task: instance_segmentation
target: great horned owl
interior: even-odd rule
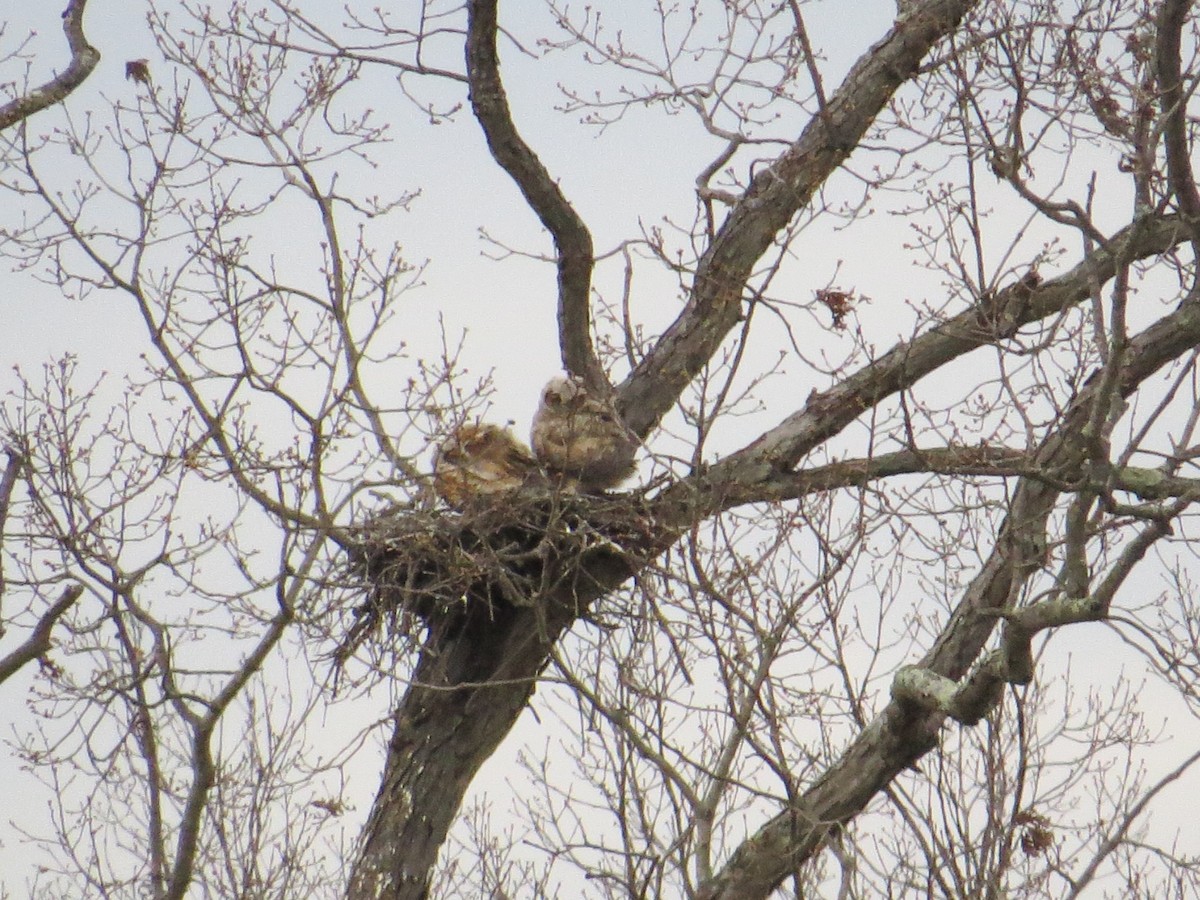
[[[638,440],[623,422],[612,403],[589,393],[582,379],[575,376],[556,376],[545,386],[532,424],[531,443],[537,459],[549,469],[575,480],[583,490],[595,491],[612,487],[629,476],[634,468]]]
[[[539,468],[537,462],[526,448],[507,430],[491,424],[467,424],[460,427],[437,447],[433,461],[434,487],[438,495],[454,508],[462,509],[481,497],[489,497],[519,489]]]

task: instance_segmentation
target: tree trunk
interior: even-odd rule
[[[547,561],[549,589],[521,605],[469,596],[464,612],[432,616],[410,687],[397,710],[380,789],[364,831],[347,896],[351,900],[411,900],[426,897],[438,853],[473,777],[508,733],[529,702],[555,642],[598,598],[627,580],[639,566],[667,543],[665,534],[650,547],[619,550],[605,539],[566,562]]]

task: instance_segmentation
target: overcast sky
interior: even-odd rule
[[[391,123],[393,142],[380,156],[379,168],[347,163],[348,183],[377,184],[380,191],[420,191],[410,208],[371,225],[373,240],[396,239],[411,262],[428,266],[406,303],[403,338],[412,357],[437,353],[443,328],[452,343],[462,338],[470,375],[493,375],[497,387],[489,417],[526,432],[540,385],[558,371],[554,269],[549,263],[499,255],[496,246],[480,237],[481,230],[518,252],[547,254],[550,242],[507,177],[492,164],[477,126],[465,110],[435,125],[405,100],[389,75],[369,75],[375,115]],[[593,230],[601,254],[671,219],[687,226],[695,211],[694,178],[720,147],[688,117],[635,111],[603,132],[579,125],[579,113],[561,113],[557,82],[611,87],[595,69],[561,53],[537,62],[504,47],[504,73],[517,125]],[[903,249],[910,225],[881,201],[878,212],[842,232],[833,220],[817,222],[796,245],[794,260],[773,291],[808,302],[814,290],[833,284],[869,299],[856,322],[881,350],[912,329],[912,303],[941,304],[939,277],[915,268]],[[112,294],[69,302],[30,272],[1,271],[0,380],[15,363],[30,372],[64,353],[77,354],[84,379],[137,368],[144,337],[134,311]],[[65,105],[77,123],[91,109],[102,127],[107,99],[133,103],[138,86],[124,78],[125,61],[147,57],[153,78],[165,84],[173,77],[151,39],[142,3],[131,0],[91,0],[85,25],[104,58],[92,77]],[[804,6],[814,44],[824,49],[827,86],[890,25],[895,7],[887,0],[827,0]],[[800,406],[811,389],[829,385],[820,374],[792,359],[763,391],[764,406],[718,433],[709,454],[740,446]],[[0,51],[14,49],[30,33],[28,78],[34,83],[65,60],[58,3],[8,4]],[[1120,641],[1110,629],[1080,625],[1052,639],[1054,648],[1084,653],[1071,668],[1081,691],[1108,691],[1124,671],[1136,673],[1140,661],[1127,655],[1129,670],[1096,661],[1122,658]],[[639,320],[652,332],[672,319],[683,299],[671,279],[642,266],[634,277],[634,306]],[[279,223],[270,233],[254,236],[277,257],[281,269],[316,277],[314,234],[299,223]],[[6,753],[0,756],[0,777],[9,799],[3,818],[37,820],[46,799]],[[520,741],[546,742],[545,723],[526,716],[506,746],[483,770],[475,789],[492,791],[510,775],[525,790],[511,765]],[[810,340],[804,351],[832,368],[850,349],[848,338],[800,312],[791,324]],[[523,0],[504,4],[502,20],[527,47],[548,31],[544,11]],[[12,834],[0,831],[0,885],[21,886],[23,862]],[[0,689],[0,721],[22,723],[27,679],[14,679]],[[615,299],[621,287],[622,258],[616,253],[600,263],[595,286],[605,300]],[[786,333],[767,321],[754,338],[754,352],[769,358],[787,347]],[[369,807],[378,756],[365,755],[357,769],[358,815]],[[855,178],[832,179],[824,201],[832,206],[855,197]],[[461,87],[413,83],[446,106],[465,101]],[[630,35],[644,25],[652,4],[622,4]],[[382,704],[365,701],[363,706],[331,714],[362,723],[380,715]],[[1192,815],[1190,799],[1200,787],[1194,776],[1177,790],[1180,819]],[[1026,221],[1001,211],[988,227],[1014,236]],[[938,375],[932,387],[952,390],[973,362]],[[0,65],[0,83],[26,78],[23,60]],[[124,389],[119,379],[107,380],[96,402],[115,402]],[[1160,758],[1171,761],[1188,742],[1163,740]],[[62,111],[50,110],[33,121],[32,128],[50,127]],[[1128,213],[1118,196],[1113,201],[1114,221]],[[1041,236],[1032,228],[1025,245],[1036,248]],[[1168,817],[1160,817],[1155,828],[1169,828]]]

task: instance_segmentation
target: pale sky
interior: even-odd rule
[[[413,263],[429,261],[422,284],[407,296],[401,337],[414,357],[437,351],[442,325],[452,342],[464,335],[469,375],[493,374],[496,387],[490,418],[526,432],[540,385],[558,371],[554,270],[549,264],[516,258],[494,260],[495,247],[480,239],[480,229],[518,251],[546,254],[550,244],[506,175],[491,162],[478,129],[466,109],[435,127],[405,100],[390,77],[376,73],[370,85],[376,117],[391,124],[393,140],[376,169],[348,162],[339,176],[348,184],[377,184],[379,192],[421,190],[411,209],[370,224],[369,238],[397,240]],[[691,119],[635,111],[602,134],[578,125],[578,115],[558,112],[557,81],[611,86],[597,70],[557,54],[544,66],[503,47],[506,83],[517,125],[593,230],[597,252],[604,253],[671,217],[684,226],[692,220],[696,172],[720,149]],[[914,267],[902,246],[910,237],[909,224],[880,200],[877,212],[842,232],[836,220],[819,220],[795,245],[794,258],[772,290],[808,302],[814,290],[834,283],[871,299],[859,312],[859,324],[881,352],[912,329],[911,303],[941,304],[939,277]],[[135,368],[145,340],[133,310],[112,295],[71,303],[28,273],[0,272],[4,328],[0,330],[0,378],[8,390],[10,364],[34,374],[44,362],[66,353],[76,354],[84,380]],[[124,77],[125,60],[146,57],[154,78],[166,82],[171,76],[147,31],[143,4],[132,0],[91,0],[86,25],[104,59],[90,80],[65,104],[76,122],[92,108],[102,124],[105,97],[132,104],[138,87]],[[826,86],[834,85],[850,61],[887,30],[895,10],[890,0],[826,1],[804,5],[814,44],[827,52]],[[1136,680],[1140,661],[1104,626],[1077,626],[1054,636],[1042,678],[1051,679],[1070,659],[1078,693],[1109,691],[1120,673]],[[709,448],[711,456],[739,447],[801,405],[811,389],[829,385],[792,357],[763,389],[764,409],[729,423]],[[0,15],[7,23],[0,51],[12,49],[31,31],[32,81],[65,60],[58,3],[25,3]],[[545,722],[528,713],[475,781],[474,794],[485,792],[500,816],[508,807],[501,785],[511,780],[516,797],[530,790],[512,764],[524,741],[537,748],[550,739]],[[672,318],[682,299],[671,280],[643,266],[634,279],[634,309],[648,330],[660,328]],[[314,277],[316,253],[302,223],[280,223],[272,232],[254,236],[261,246],[274,248],[280,268]],[[45,811],[46,794],[3,752],[0,775],[10,799],[2,819],[35,822]],[[811,357],[836,365],[850,348],[847,338],[799,312],[794,323]],[[0,822],[0,882],[17,896],[37,856],[22,851],[18,838]],[[377,695],[334,707],[325,725],[338,734],[385,715],[385,697]],[[374,795],[379,754],[367,751],[353,768],[355,815],[346,818],[350,838]],[[1193,774],[1157,807],[1156,831],[1190,819],[1190,798],[1200,791],[1200,775]],[[1196,743],[1196,721],[1178,716],[1167,729],[1175,737],[1147,750],[1146,758],[1168,765]],[[501,18],[529,46],[542,31],[544,12],[510,1]],[[0,721],[26,725],[27,674],[0,687]],[[788,345],[782,328],[764,320],[752,346],[766,360]],[[610,300],[621,285],[621,257],[618,253],[599,264],[595,287]],[[1012,238],[1026,223],[999,194],[991,227]],[[954,390],[976,363],[968,360],[930,382],[929,389]],[[830,205],[855,197],[855,179],[832,179],[825,199]],[[119,379],[109,378],[95,402],[114,404],[124,390]],[[466,100],[460,86],[432,86],[428,94],[454,102]],[[23,62],[0,63],[0,83],[23,78]],[[1118,195],[1111,199],[1114,223],[1128,216],[1127,200]],[[631,35],[651,4],[629,4]],[[32,128],[48,127],[61,112],[52,109],[31,121]],[[1035,226],[1021,246],[1036,249],[1044,234]],[[1150,705],[1150,714],[1164,719],[1176,710]],[[1077,260],[1078,247],[1070,246],[1064,264]],[[1149,582],[1138,588],[1157,593],[1163,586]]]

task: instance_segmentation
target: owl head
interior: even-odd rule
[[[578,405],[589,396],[587,389],[582,379],[573,375],[559,375],[552,378],[543,388],[541,400],[542,404],[548,407],[559,407],[571,405]]]
[[[599,396],[590,391],[583,379],[574,375],[559,375],[551,379],[542,390],[541,407],[562,415],[573,415],[582,413],[594,420],[613,424],[623,430],[627,429],[611,399],[606,396]]]
[[[434,469],[448,465],[461,465],[473,459],[494,455],[497,450],[516,441],[511,435],[506,434],[505,430],[495,425],[481,423],[477,424],[465,424],[457,428],[436,447],[434,457]]]

